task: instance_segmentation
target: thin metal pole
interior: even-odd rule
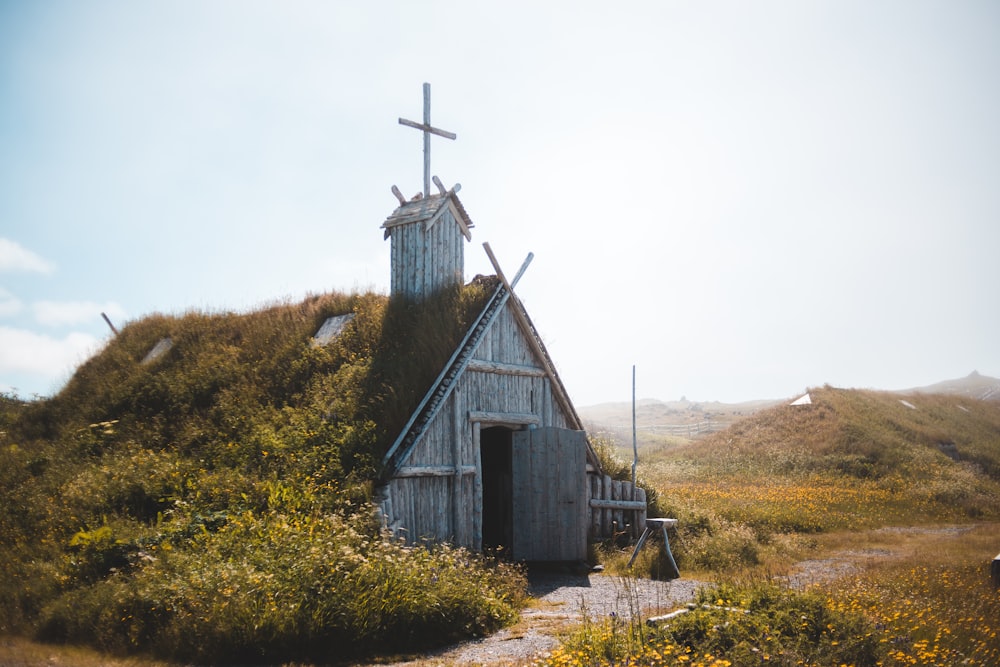
[[[430,133],[424,130],[423,135],[424,169],[423,174],[423,194],[425,198],[429,196],[430,192]],[[430,116],[431,104],[431,93],[430,84],[425,82],[423,85],[423,122],[425,127],[431,127],[431,120]]]
[[[638,459],[637,440],[636,415],[636,368],[633,364],[632,375],[632,422],[633,448],[634,456],[631,470],[632,476],[632,499],[635,500],[636,494],[636,472]]]

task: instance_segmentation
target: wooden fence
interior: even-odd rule
[[[714,420],[685,424],[656,424],[646,425],[639,428],[640,437],[647,435],[670,435],[691,438],[705,434],[713,433],[724,429],[729,426],[730,422]],[[592,433],[606,433],[619,442],[632,442],[632,432],[630,427],[607,426],[603,425],[597,426],[590,427]]]
[[[629,481],[612,480],[610,476],[589,475],[590,489],[589,510],[590,524],[590,540],[610,539],[623,534],[633,540],[638,539],[645,527],[646,519],[646,495],[642,488],[636,487]]]
[[[690,437],[715,432],[722,430],[728,426],[728,422],[716,421],[703,421],[701,422],[686,424],[669,424],[649,425],[642,428],[642,430],[647,432]]]

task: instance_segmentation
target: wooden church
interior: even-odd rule
[[[380,506],[389,526],[411,540],[425,539],[445,540],[476,550],[505,549],[516,560],[583,560],[586,556],[589,522],[589,474],[596,474],[601,469],[578,416],[542,342],[510,283],[503,278],[449,361],[387,453],[383,462],[387,481],[378,491]],[[464,243],[471,239],[472,223],[454,189],[401,204],[382,225],[391,243],[391,291],[418,300],[464,279]]]
[[[643,528],[646,504],[642,490],[604,475],[578,415],[536,328],[513,290],[532,256],[509,282],[487,244],[483,244],[499,277],[496,289],[384,457],[382,482],[375,494],[386,526],[409,541],[446,541],[475,550],[497,551],[519,561],[578,561],[586,559],[588,539],[607,537],[627,526],[636,537]],[[449,135],[429,126],[429,91],[425,84],[424,124],[399,121],[425,131],[425,192],[408,202],[393,188],[401,204],[381,225],[391,244],[391,292],[417,301],[464,280],[464,244],[470,240],[473,223],[458,196],[458,186],[447,191],[435,177],[438,193],[428,193],[429,158],[428,133]]]

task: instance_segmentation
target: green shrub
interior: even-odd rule
[[[875,630],[862,614],[834,610],[820,593],[794,592],[771,582],[746,585],[723,584],[700,590],[694,610],[673,620],[660,631],[659,639],[688,648],[695,652],[725,658],[738,665],[766,663],[784,665],[840,665],[875,666],[884,657]]]
[[[90,642],[105,650],[149,650],[172,659],[210,661],[312,660],[329,661],[351,655],[410,650],[492,631],[514,619],[525,596],[525,578],[513,566],[488,562],[463,550],[446,547],[409,548],[372,533],[368,517],[306,516],[273,512],[260,515],[245,511],[214,531],[198,535],[193,549],[174,549],[165,542],[153,548],[148,562],[130,574],[122,572],[60,596],[43,610],[38,636],[51,640]]]
[[[630,618],[612,617],[585,624],[568,638],[564,645],[536,664],[551,665],[593,666],[615,664],[660,665],[700,664],[720,667],[726,665],[810,665],[835,667],[847,664],[866,667],[882,664],[886,651],[874,629],[860,613],[835,610],[820,594],[789,591],[771,582],[741,585],[725,584],[701,589],[691,610],[659,624],[654,630],[645,626],[644,619],[634,613]]]

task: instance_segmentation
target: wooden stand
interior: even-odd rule
[[[651,533],[656,530],[660,531],[663,538],[664,548],[669,561],[673,569],[674,578],[680,578],[680,573],[670,549],[667,531],[667,528],[674,527],[678,523],[678,519],[666,518],[647,518],[643,532],[637,543],[632,555],[628,563],[627,567],[631,567],[640,550]]]

